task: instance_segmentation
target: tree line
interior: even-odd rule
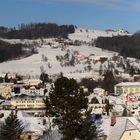
[[[58,25],[54,23],[32,23],[28,24],[24,24],[18,25],[18,28],[12,28],[0,27],[0,37],[10,39],[30,39],[45,38],[58,37],[67,38],[68,34],[70,33],[74,33],[75,31],[75,27],[72,25]]]
[[[105,37],[101,37],[97,38],[95,45],[100,48],[105,49],[112,51],[114,51],[120,53],[120,55],[124,56],[125,57],[131,57],[135,58],[140,59],[140,34],[135,34],[131,36],[121,36]]]
[[[84,86],[84,87],[88,88],[89,93],[93,93],[93,89],[97,87],[101,87],[101,88],[105,89],[105,92],[106,90],[109,94],[114,92],[114,86],[120,82],[119,79],[117,79],[115,75],[112,71],[108,70],[103,74],[104,78],[102,79],[98,79],[97,81],[89,78],[83,78],[79,84],[80,86]]]
[[[2,62],[13,59],[21,57],[25,57],[31,55],[35,53],[37,53],[37,52],[33,46],[27,46],[29,45],[19,43],[15,44],[11,44],[7,42],[0,40],[0,62]]]

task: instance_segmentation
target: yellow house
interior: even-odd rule
[[[140,140],[140,132],[134,124],[128,119],[127,118],[126,123],[125,130],[122,135],[120,139],[121,140]]]
[[[45,105],[42,97],[28,96],[20,97],[19,95],[18,97],[14,97],[11,101],[11,105],[12,105],[17,108],[20,109],[41,109],[45,108]]]
[[[11,93],[12,91],[12,89],[10,85],[5,86],[1,85],[0,86],[0,94],[7,93]]]
[[[100,55],[92,55],[88,57],[90,59],[88,60],[95,61],[99,61],[100,59]]]
[[[125,131],[122,136],[120,140],[140,140],[140,134],[139,130],[131,130],[129,131]]]
[[[124,94],[131,94],[140,93],[140,82],[123,82],[121,83],[120,83],[116,85],[115,85],[114,89],[114,93],[117,95]]]
[[[20,136],[20,140],[38,140],[38,135],[34,132],[29,131],[27,132],[23,132]]]
[[[23,85],[37,85],[43,82],[39,79],[26,79],[28,80],[23,80]]]
[[[12,90],[12,86],[9,84],[1,84],[0,87],[0,95],[7,98],[10,97],[11,97]]]
[[[113,124],[112,122],[112,118],[110,122],[111,122],[109,126],[109,124],[107,124],[109,120],[107,118],[106,122],[107,121],[104,126],[105,128],[105,132],[106,130],[108,131],[107,134],[107,140],[140,140],[140,124],[138,120],[134,117],[116,117],[115,121],[114,122]]]
[[[76,60],[81,61],[86,60],[88,58],[84,55],[80,54],[79,55],[75,55]]]
[[[101,125],[97,126],[97,130],[99,130],[98,135],[99,135],[99,139],[94,139],[96,140],[140,140],[140,122],[134,117],[116,117],[117,116],[113,115],[113,113],[111,117],[102,115],[102,121]],[[101,129],[101,134],[100,132]],[[100,138],[101,136],[101,139]],[[103,139],[104,138],[106,139]]]

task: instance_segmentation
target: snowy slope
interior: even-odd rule
[[[67,46],[67,47],[65,51],[64,49],[63,51],[59,46],[58,48],[54,48],[48,45],[46,45],[46,43],[50,42],[53,44],[59,45],[57,41],[56,43],[54,39],[44,39],[44,44],[41,44],[41,40],[40,39],[36,40],[7,40],[8,42],[15,43],[15,42],[30,43],[35,41],[39,43],[41,47],[39,48],[38,49],[39,53],[23,59],[18,60],[14,60],[6,62],[0,63],[0,73],[4,73],[8,72],[17,73],[24,75],[39,76],[41,72],[40,67],[41,67],[50,75],[59,74],[60,72],[64,73],[65,76],[72,78],[72,77],[78,79],[84,77],[90,77],[97,78],[98,76],[99,75],[95,74],[95,70],[99,69],[100,63],[100,62],[95,64],[91,63],[92,70],[90,72],[84,71],[84,68],[88,65],[83,62],[79,63],[81,64],[76,64],[75,67],[71,66],[63,67],[59,64],[61,63],[56,60],[56,55],[62,55],[66,54],[66,51],[68,48],[69,49],[71,53],[75,51],[78,51],[80,55],[81,54],[87,56],[91,54],[106,56],[110,57],[114,55],[114,52],[110,52],[102,49],[86,45],[76,46]],[[109,36],[121,34],[122,35],[126,35],[126,33],[122,33],[119,31],[106,33],[108,32],[104,31],[90,30],[86,31],[86,29],[76,29],[76,31],[74,34],[70,34],[69,37],[72,40],[80,40],[88,42],[98,37],[99,36]],[[43,62],[42,55],[46,56],[49,60],[47,62]]]
[[[106,37],[110,37],[120,35],[124,36],[122,35],[131,35],[125,32],[125,31],[123,32],[122,30],[110,31],[103,31],[97,30],[87,29],[83,29],[79,28],[77,29],[76,30],[74,34],[70,34],[69,37],[71,40],[76,40],[89,42],[90,41],[93,39],[93,40],[100,36]]]
[[[82,72],[82,74],[79,72],[75,72],[79,70],[83,71],[85,65],[83,64],[79,64],[74,67],[71,66],[67,67],[61,67],[59,62],[56,59],[56,55],[61,55],[66,53],[59,48],[57,48],[55,49],[48,46],[44,46],[41,48],[39,48],[39,53],[26,58],[20,60],[16,60],[0,63],[0,72],[15,72],[24,75],[30,74],[31,75],[40,75],[41,71],[40,72],[40,67],[43,66],[47,73],[52,75],[54,74],[58,74],[61,72],[63,72],[66,76],[71,77],[90,77],[92,73],[86,72]],[[99,48],[87,46],[69,46],[70,51],[71,50],[75,50],[79,51],[80,54],[83,54],[87,56],[91,54],[92,53],[97,54],[101,55],[100,54],[111,57],[114,53],[113,52],[105,51]],[[48,62],[43,62],[42,58],[42,54],[43,54],[48,57]],[[51,67],[52,68],[48,68],[48,63],[50,63]],[[97,66],[95,67],[99,67],[98,63]]]

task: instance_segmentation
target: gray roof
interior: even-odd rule
[[[140,82],[121,82],[121,83],[114,85],[117,86],[127,86],[125,87],[130,86],[140,86]]]
[[[119,140],[125,131],[135,130],[139,130],[140,125],[139,125],[140,123],[135,119],[137,118],[131,117],[118,117],[116,118],[116,122],[114,126],[112,126],[110,125],[111,121],[111,118],[109,117],[104,119],[103,120],[102,129],[104,129],[104,134],[107,135],[109,140]]]
[[[9,101],[5,101],[1,103],[1,105],[6,106],[12,105],[11,104],[11,102]]]
[[[126,121],[125,129],[126,131],[133,130],[137,130],[137,128],[128,118]]]

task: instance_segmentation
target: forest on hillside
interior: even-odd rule
[[[105,37],[101,37],[97,38],[95,45],[100,48],[105,49],[112,51],[118,52],[121,55],[125,57],[130,57],[140,59],[140,34],[135,34],[131,36],[121,36]]]
[[[30,39],[45,38],[58,37],[67,38],[68,34],[70,33],[74,33],[75,31],[75,27],[72,25],[58,25],[54,23],[31,23],[29,24],[24,24],[18,25],[18,28],[8,28],[1,26],[0,29],[0,37],[10,39]]]
[[[19,43],[15,44],[11,44],[0,40],[0,62],[2,62],[18,58],[22,57],[26,57],[31,55],[38,52],[36,50],[33,46],[30,45],[22,44]]]

